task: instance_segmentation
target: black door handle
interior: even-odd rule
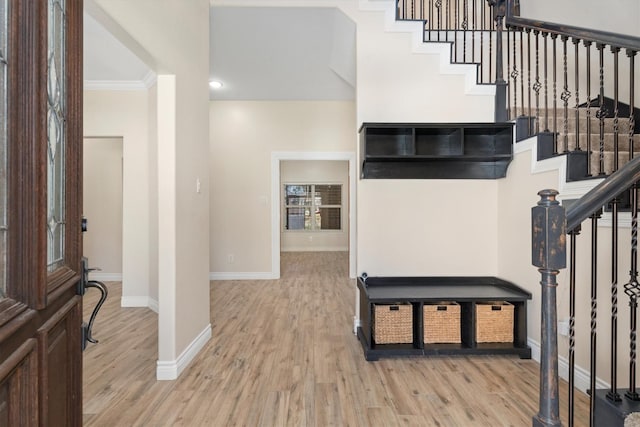
[[[85,257],[82,258],[82,267],[83,271],[78,291],[79,295],[84,295],[87,288],[97,288],[101,293],[100,299],[93,310],[88,323],[83,322],[82,327],[82,350],[85,350],[88,342],[93,343],[98,343],[98,341],[92,337],[92,327],[98,312],[106,300],[108,295],[108,291],[106,285],[102,282],[94,280],[89,280],[89,271],[100,270],[98,269],[88,267],[88,259]]]

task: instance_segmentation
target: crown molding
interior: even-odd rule
[[[148,90],[156,84],[157,78],[157,74],[150,69],[145,76],[140,80],[84,80],[84,90],[107,91],[137,91]]]

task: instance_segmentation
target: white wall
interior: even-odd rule
[[[122,252],[122,272],[123,291],[122,302],[124,306],[148,305],[151,283],[149,275],[150,258],[155,249],[149,245],[149,229],[144,225],[149,224],[149,164],[148,160],[150,143],[149,134],[149,114],[148,110],[149,96],[148,91],[84,91],[84,137],[122,137],[123,163],[123,191],[122,202],[123,216],[122,233],[123,237]]]
[[[281,189],[286,184],[337,184],[342,186],[342,195],[341,230],[307,231],[285,231],[284,226],[284,200],[282,196],[281,230],[281,251],[348,251],[349,239],[348,219],[349,215],[349,176],[348,161],[317,161],[303,160],[301,161],[280,161],[280,173]]]
[[[210,337],[209,288],[209,232],[208,137],[209,3],[205,0],[192,0],[188,2],[173,0],[158,1],[154,0],[125,1],[113,0],[93,0],[92,3],[104,13],[107,29],[117,25],[116,35],[123,32],[135,42],[136,46],[128,46],[158,74],[157,102],[158,124],[164,132],[158,131],[158,201],[159,247],[163,249],[159,256],[159,266],[170,274],[159,273],[159,346],[158,377],[162,379],[174,379]],[[137,225],[148,231],[148,221]],[[165,209],[167,200],[173,203],[169,209]],[[145,201],[146,209],[151,205],[148,197]],[[200,182],[199,192],[196,191],[196,181]]]
[[[270,272],[270,252],[267,245],[271,238],[267,226],[269,208],[264,201],[269,199],[266,157],[271,150],[357,150],[356,128],[363,122],[469,122],[493,120],[493,96],[465,94],[466,76],[462,74],[441,75],[441,56],[436,54],[413,54],[414,33],[385,32],[385,13],[359,10],[359,2],[323,2],[325,6],[338,6],[357,26],[357,95],[355,116],[317,117],[319,129],[344,125],[351,129],[351,134],[338,145],[330,137],[321,145],[309,145],[308,119],[298,120],[302,112],[273,107],[266,103],[239,103],[212,102],[211,129],[212,151],[212,246],[211,266],[212,272]],[[480,274],[491,275],[497,272],[497,185],[496,181],[360,180],[357,184],[357,273],[421,275],[442,274],[469,275]],[[247,196],[232,204],[233,195],[239,188]],[[281,5],[314,5],[319,2],[285,2]],[[454,233],[442,224],[457,224]],[[234,263],[228,263],[228,254],[233,254]],[[415,22],[414,28],[419,33],[420,24]],[[234,183],[233,191],[228,185]]]
[[[494,275],[497,271],[497,180],[393,180],[367,179],[358,181],[357,194],[357,273],[366,272],[370,275]],[[410,54],[412,37],[408,34],[384,32],[384,16],[379,12],[361,12],[352,14],[357,23],[357,124],[364,122],[460,122],[493,121],[493,96],[466,96],[464,75],[440,75],[440,55]]]
[[[267,277],[271,272],[271,153],[275,151],[318,152],[355,151],[356,132],[354,103],[346,101],[274,101],[212,101],[210,105],[211,177],[211,259],[211,273],[250,273]],[[229,254],[233,254],[233,262],[229,263]]]
[[[531,151],[526,151],[515,156],[506,179],[499,182],[499,227],[498,242],[499,276],[520,286],[532,293],[533,297],[528,306],[528,336],[536,351],[541,339],[541,296],[540,273],[531,263],[531,209],[540,199],[536,192],[546,188],[559,189],[558,170],[531,174]],[[591,300],[590,293],[591,221],[587,220],[583,224],[577,243],[576,304],[576,363],[578,367],[578,379],[583,378],[580,387],[584,391],[584,380],[589,369],[590,317]],[[597,378],[606,382],[610,381],[609,369],[610,363],[609,345],[610,341],[611,281],[611,227],[600,221],[598,247],[598,262],[597,331],[598,335],[597,368]],[[618,298],[618,352],[620,360],[624,360],[629,350],[629,299],[624,295],[622,287],[629,279],[629,260],[631,233],[629,226],[629,213],[621,215],[619,235]],[[558,276],[557,298],[558,320],[562,321],[569,318],[569,243],[567,249],[567,268],[561,270]],[[566,363],[568,356],[568,337],[559,335],[559,354],[562,360],[560,373],[566,373]],[[619,363],[618,383],[626,387],[628,378],[628,363]]]
[[[636,0],[619,0],[603,2],[599,0],[565,0],[561,1],[547,0],[521,0],[521,16],[525,18],[538,19],[544,21],[588,28],[635,36],[640,36],[640,3]]]
[[[83,255],[89,259],[91,267],[99,267],[101,271],[92,273],[92,277],[101,280],[122,280],[122,214],[123,187],[122,182],[122,138],[85,138],[83,144],[83,214],[88,220],[88,231],[83,234]]]
[[[159,293],[158,286],[159,281],[158,244],[159,235],[158,214],[158,175],[157,118],[157,87],[155,85],[149,89],[148,96],[148,106],[147,110],[149,127],[149,139],[150,143],[148,149],[149,187],[148,191],[149,197],[149,222],[148,226],[150,251],[149,256],[149,298],[152,303],[155,303],[155,308],[157,312],[158,297]]]

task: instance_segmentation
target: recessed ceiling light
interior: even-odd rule
[[[219,89],[223,87],[223,85],[222,83],[218,81],[213,80],[209,82],[209,84],[212,89]]]

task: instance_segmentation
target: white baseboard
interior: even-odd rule
[[[208,324],[205,328],[187,347],[178,357],[176,360],[168,361],[157,360],[157,364],[156,377],[158,381],[169,380],[174,380],[178,378],[183,371],[202,349],[212,336],[211,324]]]
[[[150,297],[146,296],[121,296],[121,307],[144,307],[148,308],[157,313],[158,313],[158,301]]]
[[[280,252],[348,252],[349,248],[348,247],[344,247],[326,246],[328,247],[320,246],[311,247],[299,246],[301,247],[295,246],[291,246],[287,247],[283,247]]]
[[[280,278],[274,276],[273,272],[210,272],[209,276],[209,280],[274,280]]]
[[[122,273],[106,273],[93,271],[89,273],[89,280],[104,281],[122,281]]]
[[[586,392],[590,387],[590,371],[577,365],[575,367],[574,386],[579,390],[586,393]],[[569,364],[568,359],[559,355],[558,364],[559,377],[567,381],[569,376]],[[531,347],[532,353],[532,359],[540,363],[540,344],[536,341],[528,338],[527,344]],[[610,388],[610,384],[596,376],[596,389],[605,389]]]
[[[357,336],[357,331],[358,327],[361,327],[361,320],[354,316],[354,324],[353,331]]]

